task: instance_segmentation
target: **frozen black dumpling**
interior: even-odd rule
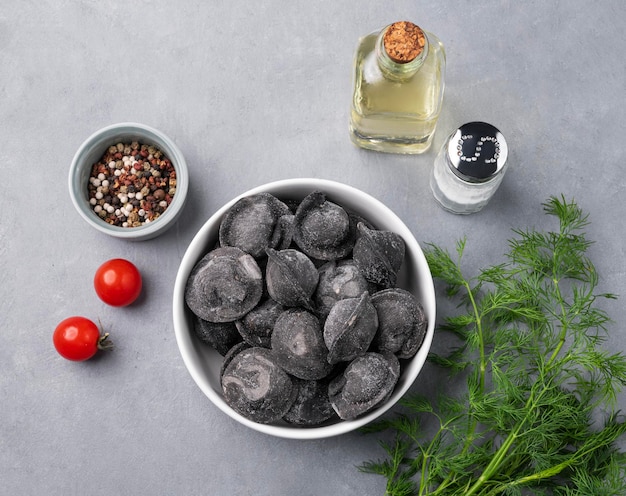
[[[203,257],[195,266],[190,273],[185,290],[185,301],[192,312],[202,319],[212,322],[224,322],[235,321],[247,313],[259,303],[263,292],[263,283],[261,270],[253,257],[241,250],[233,247],[226,247],[213,250]]]
[[[306,310],[299,308],[294,308],[284,311],[277,320],[271,336],[271,346],[277,363],[288,373],[301,379],[312,380],[320,379],[328,375],[332,367],[328,361],[328,350],[325,344],[322,326],[318,318]]]
[[[267,249],[268,259],[266,270],[266,286],[270,297],[277,302],[288,307],[301,306],[308,309],[313,309],[312,296],[316,288],[319,278],[318,272],[314,264],[305,254],[293,249],[279,250]]]
[[[289,411],[284,415],[284,420],[292,424],[302,426],[315,426],[323,423],[336,416],[328,395],[328,385],[327,381],[310,380],[304,380],[296,378],[292,378],[293,383],[298,392],[295,400]]]
[[[235,323],[236,328],[243,339],[251,345],[269,348],[271,345],[271,335],[276,321],[281,314],[286,308],[270,298],[268,298]]]
[[[240,341],[240,342],[231,347],[224,356],[224,358],[220,368],[220,385],[225,370],[228,366],[234,357],[238,355],[242,351],[246,349],[253,348],[248,343],[244,341]]]
[[[271,247],[277,250],[283,250],[288,248],[292,245],[294,226],[294,222],[295,216],[292,214],[287,214],[280,217],[277,222],[271,242]]]
[[[333,306],[337,301],[348,298],[357,298],[369,289],[369,284],[363,276],[356,265],[352,260],[329,261],[319,268],[319,280],[315,295],[315,300],[318,312],[323,316],[327,316]]]
[[[355,224],[350,216],[343,207],[327,200],[324,193],[317,191],[305,197],[298,207],[295,214],[293,237],[295,243],[303,252],[312,258],[322,260],[334,260],[346,257],[352,249],[356,238]]]
[[[372,304],[370,294],[365,292],[358,298],[349,298],[338,301],[332,308],[324,324],[324,339],[329,351],[328,362],[334,364],[343,361],[349,361],[365,353],[370,345],[376,333],[378,326],[378,320],[376,310]]]
[[[194,314],[193,317],[193,329],[196,336],[203,342],[214,348],[219,354],[223,356],[236,344],[243,340],[237,328],[233,322],[210,322],[202,319]]]
[[[391,354],[382,355],[378,353],[369,352],[356,358],[348,365],[343,373],[332,380],[329,385],[329,396],[332,406],[341,419],[348,420],[353,419],[373,409],[387,401],[393,392],[400,375],[400,366],[397,357]]]
[[[228,246],[240,248],[254,257],[260,257],[265,256],[265,249],[269,247],[275,248],[282,237],[276,233],[277,226],[284,228],[279,222],[282,217],[291,213],[288,206],[274,196],[268,193],[261,193],[241,198],[227,211],[220,225],[219,232],[219,239],[221,246]]]
[[[243,416],[253,421],[261,423],[270,423],[283,417],[289,410],[295,399],[297,392],[288,374],[277,365],[271,351],[267,348],[254,347],[245,349],[233,357],[223,373],[221,380],[225,402]]]
[[[398,272],[403,262],[405,254],[405,244],[401,236],[393,232],[370,229],[360,222],[357,226],[358,236],[353,251],[353,259],[367,280],[385,288],[394,287],[396,284]]]
[[[412,293],[400,288],[390,288],[375,293],[372,297],[372,303],[376,309],[379,321],[379,326],[373,344],[377,351],[384,353],[392,353],[403,359],[411,358],[416,354],[423,342],[426,333],[427,321],[424,309]]]

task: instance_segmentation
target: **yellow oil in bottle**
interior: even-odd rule
[[[444,88],[445,52],[442,44],[433,34],[425,33],[427,42],[423,53],[419,59],[408,63],[396,63],[388,57],[383,46],[384,31],[373,33],[361,39],[355,55],[354,68],[354,89],[351,112],[350,128],[352,141],[360,147],[386,152],[423,154],[430,146],[442,104]]]

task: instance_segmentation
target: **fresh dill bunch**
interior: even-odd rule
[[[463,394],[442,391],[436,399],[410,395],[401,399],[402,412],[365,427],[364,432],[391,431],[393,442],[380,442],[386,458],[361,464],[360,470],[385,476],[388,496],[492,496],[499,495],[626,496],[626,454],[620,452],[615,443],[626,431],[626,421],[615,411],[617,396],[626,382],[626,355],[603,350],[610,320],[598,301],[616,298],[612,293],[597,293],[598,275],[586,252],[592,243],[584,237],[588,219],[576,203],[553,197],[543,204],[545,213],[558,219],[559,229],[545,232],[515,230],[504,263],[483,269],[477,277],[466,278],[460,265],[467,245],[464,239],[457,243],[455,256],[435,245],[428,245],[425,254],[435,280],[444,284],[447,295],[458,303],[459,314],[445,317],[438,333],[451,333],[458,344],[445,355],[430,355],[430,361],[448,368],[453,376],[467,385]],[[433,435],[421,426],[427,419],[437,425]]]

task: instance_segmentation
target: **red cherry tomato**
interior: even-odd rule
[[[94,277],[94,284],[95,290],[100,299],[109,305],[119,307],[129,305],[135,301],[141,292],[142,286],[142,278],[140,273],[136,266],[127,260],[121,259],[112,259],[101,265],[97,270]]]
[[[94,322],[84,317],[78,316],[73,316],[64,320],[57,325],[53,334],[53,343],[58,353],[63,357],[69,360],[78,361],[83,361],[93,357],[98,350],[107,347],[104,343],[108,336],[108,334],[101,335],[99,328]]]

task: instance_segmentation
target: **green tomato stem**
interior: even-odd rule
[[[105,333],[100,336],[100,337],[97,344],[97,348],[100,350],[109,350],[114,347],[113,346],[113,342],[109,339],[109,333]]]

